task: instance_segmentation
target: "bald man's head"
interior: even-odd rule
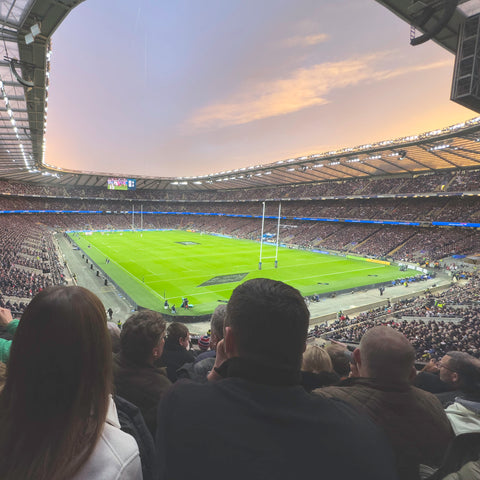
[[[415,351],[413,347],[403,334],[393,328],[385,326],[379,326],[368,330],[362,338],[359,346],[361,375],[367,377],[387,381],[399,382],[410,381],[415,358]]]

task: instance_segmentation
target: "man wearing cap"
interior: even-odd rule
[[[156,442],[162,480],[189,480],[198,475],[198,465],[210,465],[208,480],[252,480],[305,478],[316,477],[350,480],[355,477],[382,480],[397,479],[392,452],[381,431],[365,416],[357,413],[345,403],[308,394],[300,384],[300,369],[307,336],[309,312],[299,291],[281,282],[262,278],[246,281],[234,290],[228,303],[225,324],[225,338],[218,344],[215,367],[209,375],[209,382],[204,384],[183,380],[174,385],[159,406]]]

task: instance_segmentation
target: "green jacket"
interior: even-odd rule
[[[9,359],[10,349],[12,341],[0,338],[0,362],[7,363],[8,359]],[[19,322],[18,318],[9,323],[6,328],[8,333],[13,335],[17,328]]]

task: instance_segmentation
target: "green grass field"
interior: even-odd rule
[[[187,297],[194,308],[188,310],[189,315],[201,315],[211,313],[220,302],[228,300],[233,289],[241,282],[252,278],[263,277],[284,281],[299,289],[303,295],[319,294],[392,280],[406,275],[398,267],[286,248],[278,248],[278,268],[274,269],[274,258],[265,258],[275,256],[275,246],[264,244],[262,270],[258,269],[260,244],[252,241],[233,239],[183,231],[163,231],[133,232],[126,231],[116,233],[70,234],[79,247],[129,294],[138,305],[163,312],[164,294],[170,303],[176,305],[178,314],[187,314],[180,306],[182,297]],[[104,263],[108,256],[110,263]]]

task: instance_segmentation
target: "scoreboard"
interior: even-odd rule
[[[136,179],[124,178],[108,178],[107,183],[107,188],[110,190],[135,190],[136,188]]]

